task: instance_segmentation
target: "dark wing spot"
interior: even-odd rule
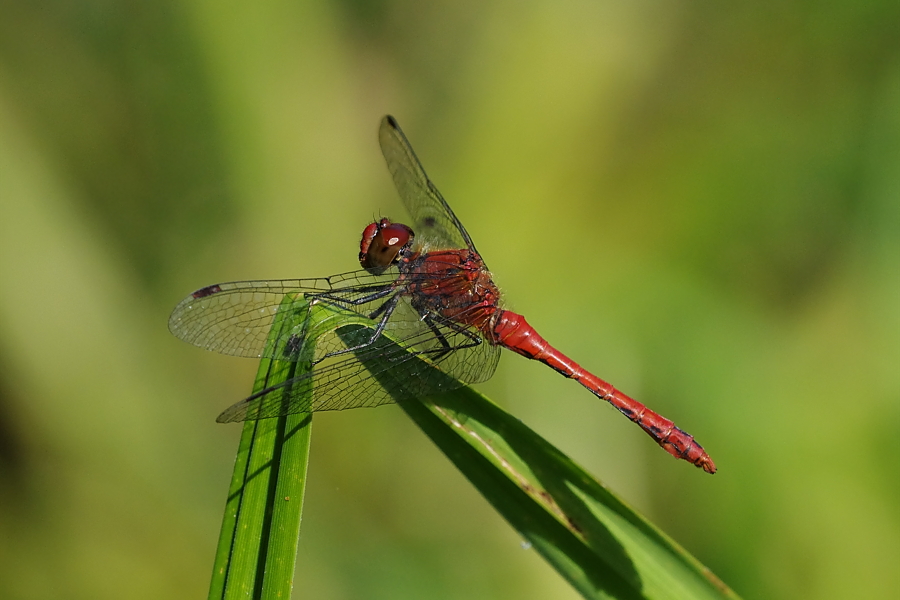
[[[214,294],[218,293],[222,291],[219,285],[211,285],[196,291],[191,296],[196,299],[207,297]]]
[[[436,221],[434,217],[427,217],[423,220],[423,224],[427,227],[434,227],[436,223]]]

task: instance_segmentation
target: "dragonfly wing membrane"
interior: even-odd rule
[[[476,328],[462,325],[434,313],[428,313],[425,317],[419,316],[417,322],[418,326],[415,331],[407,328],[408,319],[399,319],[396,325],[389,324],[387,331],[392,334],[392,338],[415,350],[419,355],[426,358],[446,374],[467,384],[483,382],[490,378],[496,369],[500,355],[500,347],[490,344]],[[408,310],[414,313],[415,309],[408,305]],[[429,384],[425,387],[435,387]]]
[[[455,376],[455,371],[473,378],[485,376],[484,367],[476,367],[474,350],[485,358],[477,349],[486,348],[485,343],[473,348],[456,349],[452,352],[437,352],[422,347],[423,335],[419,334],[399,343],[389,333],[373,339],[374,325],[343,324],[320,337],[317,343],[329,348],[340,346],[346,349],[361,346],[355,350],[327,355],[315,363],[312,369],[287,381],[259,392],[225,410],[217,420],[223,423],[281,416],[289,414],[379,406],[393,402],[398,398],[413,398],[449,391],[466,383]],[[488,354],[486,363],[496,366],[496,357]]]
[[[291,294],[302,294],[303,287],[299,281],[249,281],[225,283],[206,287],[193,293],[178,304],[169,319],[169,329],[174,335],[191,344],[224,354],[258,358],[264,355],[267,337],[275,316],[286,295]]]
[[[364,316],[368,315],[380,302],[379,294],[389,289],[397,273],[392,269],[381,275],[374,275],[365,271],[352,272],[325,278],[309,279],[240,281],[207,286],[183,299],[172,312],[169,321],[169,329],[177,337],[196,346],[224,354],[252,358],[273,358],[289,360],[298,354],[290,352],[292,344],[296,344],[304,320],[294,317],[299,326],[281,333],[278,339],[267,343],[271,327],[278,311],[304,311],[311,301],[319,299]],[[294,296],[294,302],[285,302],[285,297]]]
[[[314,369],[278,385],[266,389],[228,408],[217,418],[217,422],[233,422],[280,416],[297,413],[379,406],[394,401],[389,391],[380,385],[377,380],[366,376],[367,371],[363,364],[353,356]]]
[[[383,118],[379,131],[379,141],[383,155],[396,187],[405,207],[413,219],[413,231],[427,244],[436,249],[465,248],[475,250],[474,245],[468,233],[435,186],[430,180],[407,139],[394,118],[388,115]]]

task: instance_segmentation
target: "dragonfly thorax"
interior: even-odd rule
[[[427,252],[401,258],[399,265],[401,276],[406,283],[413,307],[421,313],[431,312],[457,323],[473,327],[481,331],[489,341],[493,341],[493,328],[495,317],[501,311],[499,307],[500,293],[478,252],[466,249]]]

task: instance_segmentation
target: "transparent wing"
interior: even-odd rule
[[[350,272],[325,278],[234,282],[211,285],[196,291],[181,301],[174,309],[169,320],[169,329],[177,337],[196,346],[224,354],[252,358],[286,358],[281,351],[286,348],[294,332],[285,332],[280,341],[266,351],[266,341],[276,313],[287,296],[294,296],[298,309],[302,310],[311,299],[324,298],[366,317],[381,303],[380,297],[366,303],[366,298],[390,288],[399,275],[394,268],[381,275],[373,275],[365,271]]]
[[[405,207],[413,219],[412,227],[419,241],[426,243],[430,250],[439,249],[467,248],[476,251],[470,236],[435,186],[429,179],[409,142],[393,117],[388,115],[382,119],[379,131],[379,143],[393,180]]]
[[[499,347],[490,344],[477,329],[462,326],[437,314],[421,314],[412,307],[394,269],[377,276],[361,271],[317,279],[231,282],[199,289],[177,305],[170,318],[169,329],[178,337],[197,346],[230,355],[270,358],[287,361],[311,360],[311,370],[286,383],[246,399],[226,411],[219,420],[232,421],[319,410],[337,410],[388,403],[401,389],[420,395],[442,391],[466,383],[482,382],[492,375],[499,359]],[[428,370],[404,371],[422,363],[410,361],[413,356],[423,359],[450,377],[443,377]],[[285,312],[282,329],[269,341],[269,333],[279,311]],[[361,316],[367,325],[349,338],[345,330],[349,322],[359,323]],[[386,337],[399,343],[382,348]],[[329,310],[311,310],[314,305],[325,305]],[[379,335],[374,334],[379,322],[383,328]],[[397,370],[393,376],[385,372],[388,368]],[[312,385],[312,396],[305,392]]]
[[[473,344],[472,338],[445,324],[437,326],[447,338],[437,344],[425,334],[399,341],[391,334],[372,339],[373,327],[356,324],[344,324],[318,339],[318,344],[332,350],[314,364],[312,369],[279,385],[264,390],[226,409],[218,418],[219,422],[244,421],[304,412],[370,407],[393,402],[397,396],[414,397],[444,392],[468,383],[480,382],[492,376],[499,359],[500,348],[481,340]],[[362,346],[352,353],[340,353],[339,348]]]

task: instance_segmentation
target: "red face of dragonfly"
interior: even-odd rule
[[[500,293],[466,229],[428,177],[393,117],[384,117],[378,134],[381,148],[392,178],[418,235],[416,251],[412,250],[413,228],[384,218],[368,225],[363,232],[358,259],[364,270],[317,279],[223,283],[204,288],[183,299],[170,318],[170,331],[188,342],[227,354],[298,361],[313,356],[308,370],[293,379],[262,391],[229,408],[219,417],[220,421],[239,421],[303,412],[373,406],[391,401],[396,394],[423,396],[448,390],[451,386],[484,381],[494,372],[501,347],[542,363],[576,381],[636,423],[666,451],[713,474],[717,468],[699,443],[670,421],[589,372],[548,343],[520,315],[500,308]],[[371,329],[355,323],[356,333],[345,339],[340,319],[313,319],[270,337],[274,314],[284,312],[300,320],[313,304],[329,306],[341,313],[354,312],[372,322]],[[372,374],[367,364],[390,362],[392,372]],[[386,348],[382,335],[400,342]],[[318,337],[306,340],[307,331],[320,331]],[[411,363],[416,356],[428,360]],[[336,331],[325,331],[332,322]]]
[[[364,269],[374,274],[380,274],[399,260],[401,252],[411,246],[415,234],[411,228],[399,223],[392,223],[388,218],[384,218],[372,223],[365,228],[360,244],[359,262]]]

